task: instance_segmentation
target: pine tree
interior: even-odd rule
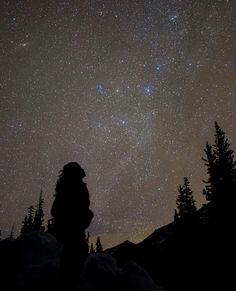
[[[93,243],[91,243],[90,248],[90,254],[95,253],[95,251]]]
[[[14,239],[14,234],[15,224],[13,224],[11,230],[9,237],[10,239]]]
[[[32,206],[31,205],[28,209],[28,227],[26,232],[28,232],[26,233],[30,232],[34,230],[34,207]]]
[[[212,146],[207,142],[206,145],[206,149],[205,147],[204,151],[206,155],[206,158],[203,158],[203,162],[204,160],[206,167],[207,165],[207,172],[209,176],[208,181],[203,181],[206,185],[204,191],[203,189],[203,193],[205,196],[207,201],[211,201],[213,197],[213,193],[215,192],[214,188],[216,185],[217,178],[216,163],[216,156],[214,155]]]
[[[43,223],[44,219],[44,215],[43,206],[44,200],[42,196],[42,189],[40,192],[39,200],[36,211],[35,210],[34,223],[33,222],[34,226],[33,225],[34,230],[44,230]]]
[[[103,252],[103,249],[99,235],[97,238],[96,245],[96,252]]]
[[[186,177],[185,176],[183,185],[184,186],[180,185],[178,190],[179,192],[176,202],[177,207],[178,211],[176,215],[175,214],[175,219],[184,217],[187,215],[193,214],[196,210],[195,201],[193,197],[193,194],[190,188],[190,183],[188,178]]]
[[[22,222],[22,227],[20,233],[23,234],[27,233],[29,228],[28,221],[28,217],[27,214]]]
[[[215,140],[213,145],[210,145],[207,143],[205,151],[206,156],[203,160],[207,168],[208,180],[203,182],[207,185],[203,191],[207,201],[212,201],[213,203],[218,205],[228,203],[228,204],[233,203],[235,198],[236,192],[236,162],[234,162],[234,152],[230,148],[230,144],[224,133],[217,123],[215,123]]]

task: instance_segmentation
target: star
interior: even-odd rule
[[[123,124],[123,126],[128,124],[128,122],[124,120],[120,119],[119,121],[122,126]]]
[[[106,93],[105,89],[104,88],[101,84],[97,84],[96,87],[97,92],[101,95],[105,95]]]
[[[17,48],[21,49],[20,48],[24,49],[22,48],[26,48],[30,46],[30,43],[28,42],[22,42],[18,44],[17,47]]]
[[[171,22],[176,22],[176,21],[178,17],[175,13],[174,15],[170,16],[169,19]]]
[[[161,64],[157,64],[156,67],[156,71],[159,73],[161,71],[162,65]]]
[[[143,88],[144,95],[147,96],[152,96],[154,92],[154,88],[153,85],[145,85]]]

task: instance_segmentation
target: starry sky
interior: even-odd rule
[[[53,198],[55,184],[60,170],[70,161],[78,161],[87,173],[86,182],[91,196],[91,207],[95,215],[90,230],[92,238],[100,234],[103,245],[109,247],[127,239],[138,242],[157,228],[171,221],[173,217],[178,186],[185,175],[189,177],[198,208],[204,202],[202,181],[206,174],[202,159],[205,142],[213,139],[215,119],[231,139],[232,149],[236,149],[235,128],[236,124],[235,39],[236,2],[232,0],[111,0],[104,1],[56,0],[1,0],[0,5],[0,130],[1,134],[0,145],[1,154],[0,167],[0,227],[4,235],[8,235],[11,227],[15,222],[15,232],[19,231],[23,219],[29,205],[36,204],[42,187],[45,201],[44,210],[48,219]]]

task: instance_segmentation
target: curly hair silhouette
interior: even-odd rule
[[[63,167],[56,185],[55,194],[55,199],[52,206],[51,212],[52,216],[53,232],[58,241],[62,242],[63,248],[61,259],[61,275],[64,285],[73,284],[73,282],[78,276],[88,255],[88,247],[85,236],[85,230],[90,224],[93,217],[93,213],[89,208],[90,204],[89,193],[86,184],[82,179],[86,176],[85,172],[77,162],[70,162]]]

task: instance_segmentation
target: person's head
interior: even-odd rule
[[[71,162],[67,164],[63,167],[62,173],[61,171],[61,176],[71,176],[69,177],[75,176],[81,178],[79,179],[83,179],[86,175],[85,172],[80,166],[77,162]]]

